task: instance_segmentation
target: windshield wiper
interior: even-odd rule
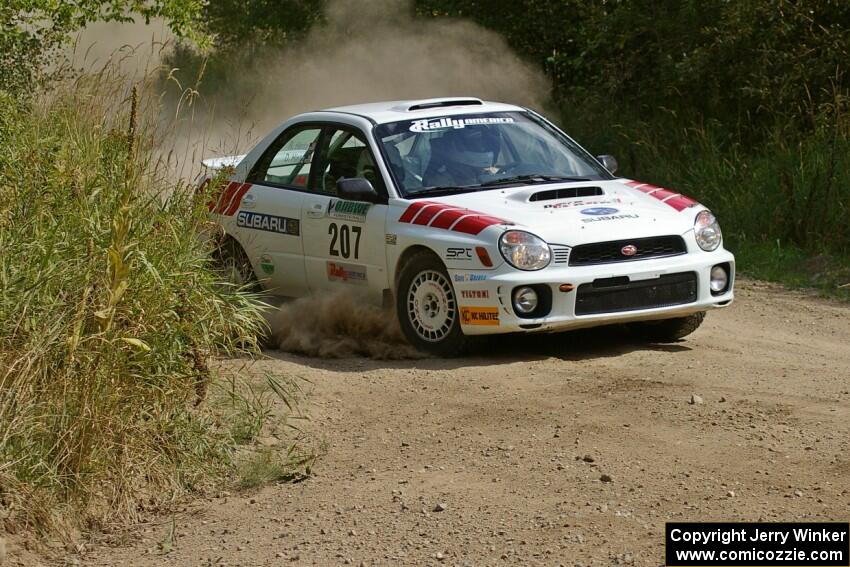
[[[528,175],[521,175],[497,179],[485,182],[478,185],[456,186],[441,186],[424,188],[408,194],[409,197],[416,197],[422,195],[449,195],[459,193],[481,191],[496,186],[520,183],[526,183],[530,184],[539,183],[547,183],[563,181],[590,181],[588,177],[568,176],[557,176],[538,174],[530,174]]]
[[[407,195],[410,197],[415,197],[421,195],[447,195],[474,190],[475,186],[439,186],[435,187],[430,187],[411,192]]]
[[[563,181],[590,181],[588,177],[566,176],[557,176],[537,174],[529,174],[527,175],[520,175],[492,180],[481,184],[481,187],[501,185],[505,184],[524,183],[545,183]]]

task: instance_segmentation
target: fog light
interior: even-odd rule
[[[726,268],[720,265],[712,267],[710,274],[710,287],[712,294],[719,294],[726,290],[728,283],[728,274]]]
[[[513,304],[515,311],[519,314],[526,315],[531,313],[538,307],[538,293],[531,287],[524,286],[516,289],[513,294]]]

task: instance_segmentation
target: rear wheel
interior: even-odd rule
[[[250,259],[240,244],[233,237],[225,236],[213,253],[216,263],[224,281],[243,288],[249,291],[258,293],[263,290],[254,271]]]
[[[702,323],[705,317],[705,312],[699,312],[685,317],[655,321],[649,321],[630,324],[631,331],[643,339],[655,342],[674,342],[683,338],[694,332]]]
[[[424,251],[413,255],[402,268],[399,276],[396,299],[396,309],[401,328],[410,343],[419,350],[440,356],[450,357],[460,355],[468,351],[473,343],[473,338],[465,336],[461,330],[459,308],[454,290],[445,267],[437,257],[430,252]]]
[[[268,304],[271,296],[265,293],[254,271],[249,257],[240,244],[233,237],[225,236],[213,253],[214,260],[223,282],[229,283],[242,290],[255,294],[261,295],[261,300],[267,304],[264,314],[267,323],[256,336],[257,342],[263,348],[275,347],[270,318],[274,315],[274,306]]]

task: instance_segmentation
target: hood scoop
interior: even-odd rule
[[[557,200],[571,198],[587,197],[600,196],[605,194],[601,187],[589,186],[591,187],[569,187],[535,192],[530,196],[529,201],[538,201]]]

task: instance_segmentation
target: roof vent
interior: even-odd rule
[[[409,101],[409,102],[394,108],[394,110],[407,111],[413,111],[456,106],[475,106],[484,105],[483,101],[477,98],[435,98],[416,101]]]
[[[536,201],[553,200],[571,198],[599,196],[604,195],[603,190],[599,187],[569,187],[557,189],[537,192],[531,195],[529,201]]]

